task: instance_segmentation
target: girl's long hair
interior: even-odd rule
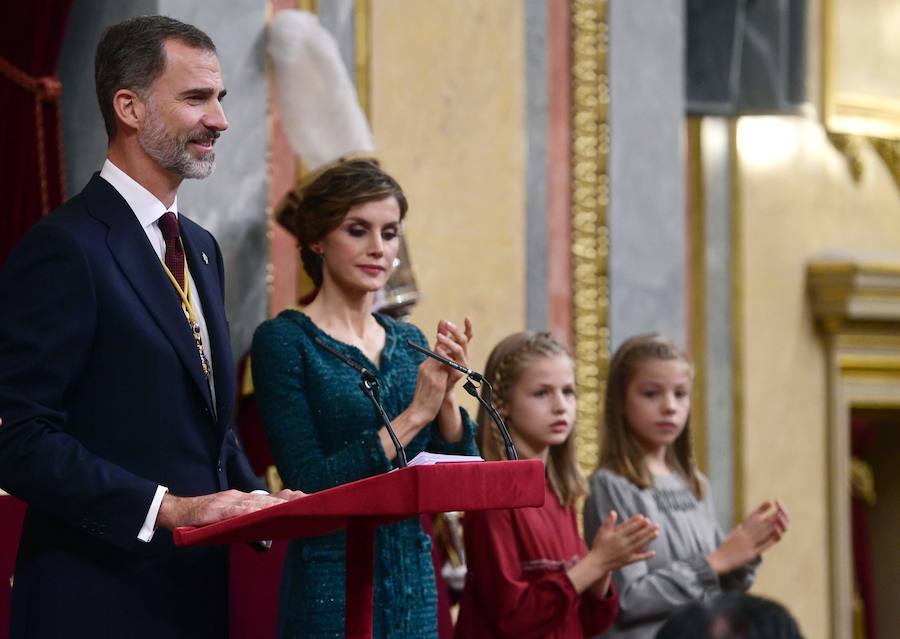
[[[501,415],[507,413],[513,389],[526,367],[536,359],[562,356],[571,357],[567,350],[550,333],[525,331],[510,335],[496,345],[489,356],[485,371],[485,377],[494,388],[494,403]],[[561,503],[566,506],[573,504],[576,499],[586,493],[587,484],[577,459],[574,428],[564,443],[550,448],[546,465],[547,478],[551,488]],[[477,440],[482,456],[487,460],[499,460],[504,458],[504,448],[502,439],[486,410],[480,407],[476,419],[478,425]],[[510,430],[515,434],[515,423],[509,423]]]
[[[693,375],[693,369],[687,354],[666,337],[651,333],[634,336],[625,341],[616,351],[610,364],[605,400],[604,425],[599,463],[600,467],[609,469],[624,477],[640,488],[645,489],[653,486],[653,479],[644,462],[645,451],[633,435],[628,423],[626,413],[626,397],[628,386],[632,380],[639,365],[649,360],[666,360],[683,362]],[[694,455],[689,415],[686,424],[680,435],[666,450],[666,463],[685,480],[698,499],[703,499],[705,490]]]

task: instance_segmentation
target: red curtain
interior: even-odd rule
[[[851,499],[852,547],[856,590],[863,603],[863,614],[865,622],[865,635],[867,639],[877,639],[878,635],[877,620],[875,612],[875,592],[871,536],[869,530],[869,516],[871,506],[862,495],[853,493]],[[863,460],[868,459],[876,444],[879,426],[874,421],[858,416],[851,416],[851,455]]]
[[[4,122],[0,129],[0,147],[3,151],[3,164],[0,173],[0,189],[6,204],[0,214],[0,266],[4,262],[22,234],[42,216],[59,205],[65,198],[65,191],[61,149],[60,102],[61,85],[55,75],[71,0],[31,0],[27,2],[0,2],[0,105]]]

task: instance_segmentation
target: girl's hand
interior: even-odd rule
[[[743,566],[767,550],[781,539],[787,530],[789,522],[788,514],[780,501],[767,501],[762,504],[728,534],[718,548],[706,557],[716,574],[725,574]]]
[[[468,368],[468,344],[473,336],[472,323],[467,316],[464,320],[464,330],[462,331],[454,324],[447,320],[441,320],[438,325],[437,340],[435,348],[436,352]],[[463,377],[463,373],[453,369],[449,369],[445,395],[450,396],[456,383]]]
[[[618,517],[616,512],[612,510],[593,538],[592,546],[587,555],[568,570],[567,574],[575,589],[579,594],[590,588],[599,597],[605,596],[608,590],[612,571],[628,564],[649,559],[656,554],[652,551],[643,550],[659,533],[658,527],[645,517],[641,515],[634,516],[622,524],[616,525]]]
[[[617,525],[618,514],[612,510],[602,525],[595,534],[589,554],[593,556],[600,570],[605,573],[618,569],[626,565],[652,558],[656,552],[644,550],[649,543],[659,535],[659,529],[655,524],[642,515],[636,515],[621,524]]]

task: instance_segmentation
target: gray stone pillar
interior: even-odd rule
[[[615,348],[627,337],[638,332],[659,331],[684,344],[686,340],[685,266],[684,55],[684,6],[682,0],[609,0],[609,68],[611,99],[609,119],[611,129],[609,226],[610,232],[610,319],[611,348]]]

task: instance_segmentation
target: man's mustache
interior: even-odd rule
[[[221,136],[221,132],[213,130],[205,129],[192,135],[189,139],[191,141],[197,141],[201,142],[206,141],[213,141],[217,140]]]

